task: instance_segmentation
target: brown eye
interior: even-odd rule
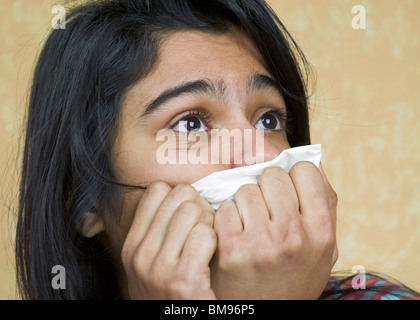
[[[274,112],[267,112],[259,119],[255,126],[257,129],[272,130],[280,130],[281,128],[281,122],[278,115]]]
[[[189,116],[185,118],[178,121],[173,128],[174,131],[182,132],[201,131],[206,130],[207,128],[204,124],[198,117],[194,116]]]
[[[201,121],[196,117],[190,117],[184,120],[187,132],[188,131],[196,130],[200,129],[201,125]]]

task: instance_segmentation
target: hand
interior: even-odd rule
[[[317,299],[325,287],[332,268],[337,259],[337,251],[335,229],[337,198],[322,170],[308,162],[300,162],[295,165],[288,174],[279,167],[266,168],[261,175],[257,185],[244,185],[238,190],[234,201],[226,202],[219,207],[215,217],[215,228],[218,238],[218,247],[211,265],[211,274],[212,288],[219,299]]]
[[[188,185],[180,184],[173,188],[163,182],[153,182],[147,189],[140,200],[134,219],[123,246],[121,257],[127,278],[129,295],[133,299],[216,299],[210,285],[210,274],[209,263],[216,248],[216,237],[213,227],[214,210],[205,200],[200,197],[195,189]]]

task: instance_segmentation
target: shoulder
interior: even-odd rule
[[[420,300],[420,294],[395,281],[373,274],[366,274],[361,277],[360,275],[353,275],[341,278],[337,277],[331,277],[328,282],[327,285],[319,299],[324,300]]]

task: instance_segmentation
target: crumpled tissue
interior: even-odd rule
[[[236,192],[243,184],[257,184],[258,177],[265,168],[275,166],[282,167],[287,173],[295,163],[302,161],[309,161],[314,163],[318,168],[321,160],[322,153],[320,144],[309,145],[287,149],[282,152],[275,158],[267,162],[215,172],[203,178],[192,184],[199,194],[211,204],[216,211],[223,202],[233,200]]]

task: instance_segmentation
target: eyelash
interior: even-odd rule
[[[288,112],[282,109],[272,109],[268,111],[263,113],[260,117],[260,118],[264,115],[269,113],[273,113],[277,115],[279,119],[279,120],[282,124],[282,125],[286,126],[286,124]]]
[[[273,113],[277,116],[278,120],[280,123],[280,129],[270,130],[264,130],[265,134],[272,134],[276,135],[278,134],[282,135],[286,132],[287,128],[288,115],[288,111],[283,109],[271,109],[261,114],[258,120],[262,118],[264,115],[268,114]]]
[[[173,124],[170,124],[170,128],[172,128],[179,122],[188,118],[192,116],[196,116],[200,118],[203,122],[205,122],[210,119],[210,113],[206,111],[202,110],[191,110],[186,113],[187,114],[180,115],[182,116],[175,118],[171,123]]]
[[[170,124],[170,128],[172,128],[179,122],[188,118],[192,116],[196,116],[200,118],[204,123],[208,120],[210,119],[210,113],[206,111],[202,110],[192,110],[181,116],[172,121],[172,124]],[[282,125],[282,129],[280,130],[272,130],[274,131],[281,132],[285,129],[287,121],[287,116],[288,112],[284,110],[280,109],[272,109],[268,111],[263,113],[259,118],[260,119],[263,115],[271,113],[275,113]]]

